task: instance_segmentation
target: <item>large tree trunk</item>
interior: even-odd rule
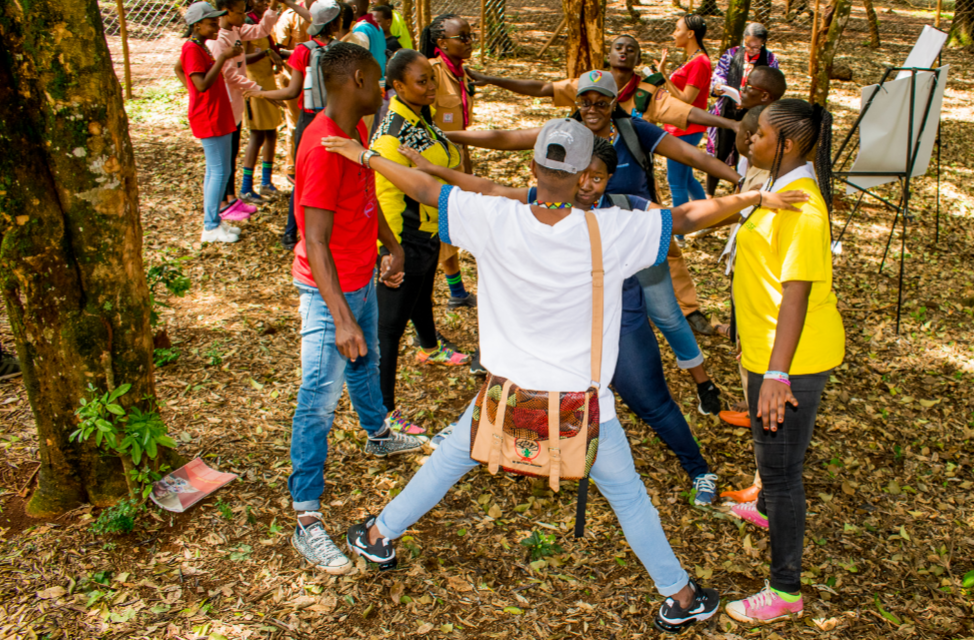
[[[881,44],[879,32],[877,15],[873,4],[873,0],[863,0],[864,9],[867,16],[867,21],[869,25],[870,37],[870,47],[874,48],[878,48]]]
[[[38,429],[40,456],[39,486],[28,506],[28,514],[49,517],[87,502],[103,507],[127,493],[118,458],[100,457],[93,446],[68,443],[76,422],[74,413],[89,383],[100,389],[129,382],[133,389],[121,399],[129,407],[154,392],[148,292],[144,275],[135,165],[120,85],[114,73],[95,0],[35,0],[29,4],[10,2],[3,4],[0,35],[5,53],[0,56],[0,265],[0,284],[23,369],[23,377]]]
[[[719,51],[721,55],[730,48],[741,44],[749,13],[751,4],[751,0],[729,0],[728,7],[725,16],[724,32],[722,42]]]
[[[957,0],[948,40],[948,46],[966,47],[974,45],[974,0]]]
[[[851,13],[851,0],[834,0],[827,11],[817,40],[818,44],[818,51],[810,91],[810,100],[826,107],[830,85],[830,76],[835,55],[837,51],[843,32]]]
[[[567,52],[567,76],[574,78],[589,70],[603,68],[605,57],[604,26],[605,8],[603,0],[562,0],[568,35]]]

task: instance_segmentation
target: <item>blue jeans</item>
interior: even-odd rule
[[[663,334],[677,358],[677,366],[682,369],[688,369],[701,365],[704,359],[693,333],[676,299],[668,264],[664,263],[641,271],[635,274],[643,288],[647,315]]]
[[[691,479],[709,472],[709,468],[680,409],[671,396],[665,379],[657,339],[645,316],[642,323],[635,329],[620,336],[619,355],[612,383],[617,394],[636,415],[653,429],[661,440],[672,450]]]
[[[287,481],[295,510],[318,510],[324,487],[323,471],[328,451],[327,438],[333,423],[335,410],[345,383],[362,428],[371,436],[382,429],[386,414],[379,385],[378,312],[374,279],[368,285],[356,291],[344,294],[352,313],[363,332],[367,347],[367,354],[352,362],[340,354],[335,343],[335,325],[332,315],[317,289],[300,283],[295,283],[300,293],[302,381],[292,425],[291,450],[292,473]]]
[[[648,495],[644,484],[635,468],[628,440],[618,420],[601,423],[598,456],[591,470],[591,477],[601,494],[608,500],[620,523],[629,545],[648,571],[660,595],[671,596],[688,584],[688,576],[671,549],[661,525],[658,513]],[[387,505],[378,518],[376,523],[382,536],[393,539],[400,537],[418,520],[441,501],[448,491],[467,473],[481,464],[470,458],[470,426],[474,403],[471,402],[453,432],[433,453],[400,494]]]
[[[692,167],[683,164],[671,159],[667,159],[667,179],[671,193],[672,204],[674,208],[693,200],[702,200],[706,198],[704,189],[694,176]],[[678,137],[682,141],[696,147],[702,138],[703,132]]]
[[[221,221],[219,214],[220,204],[223,199],[228,180],[231,174],[232,158],[231,154],[233,133],[222,136],[205,138],[200,139],[204,151],[206,165],[203,190],[204,198],[204,230],[211,230],[217,228]]]

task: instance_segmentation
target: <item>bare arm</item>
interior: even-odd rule
[[[717,116],[697,107],[692,107],[688,119],[689,123],[712,127],[728,129],[736,132],[739,129],[740,123],[720,116]]]
[[[181,60],[177,60],[176,64],[174,66],[174,72],[177,77],[188,92],[188,89],[187,79],[182,67]]]
[[[671,80],[670,75],[666,70],[665,64],[667,60],[668,50],[664,49],[663,53],[659,61],[656,61],[657,67],[661,72],[665,80],[665,89],[672,95],[681,101],[691,105],[699,94],[700,89],[691,85],[687,85],[683,90],[679,89]]]
[[[789,281],[782,283],[782,299],[776,324],[775,338],[769,364],[769,371],[788,372],[790,368],[804,325],[812,283],[805,281]],[[757,414],[766,430],[777,431],[779,424],[783,423],[785,415],[785,403],[797,407],[798,403],[789,385],[776,380],[764,380],[761,387],[758,403]]]
[[[803,191],[792,191],[775,193],[753,190],[745,193],[710,199],[692,201],[671,210],[674,234],[682,235],[714,225],[750,206],[761,206],[771,209],[797,211],[793,204],[805,203],[809,196]]]
[[[412,149],[401,145],[399,152],[410,160],[419,170],[456,186],[465,191],[495,196],[500,196],[527,203],[528,189],[508,187],[480,177],[434,164]]]
[[[293,2],[293,0],[280,0],[281,3],[291,9],[308,23],[312,23],[312,18],[309,10],[305,7],[297,3]]]
[[[527,79],[516,79],[487,76],[471,69],[467,69],[468,75],[475,80],[478,86],[492,85],[497,86],[518,94],[536,97],[554,97],[553,83],[539,80]]]
[[[274,90],[261,92],[261,97],[272,100],[287,100],[295,98],[299,96],[303,88],[303,84],[304,74],[301,72],[289,67],[290,75],[289,83],[285,88]]]
[[[464,144],[475,147],[500,150],[532,150],[541,128],[520,130],[486,130],[445,132],[446,137],[456,144]]]
[[[668,135],[661,140],[655,150],[658,154],[686,165],[699,169],[704,172],[735,184],[740,180],[739,174],[727,165],[697,148],[684,142],[675,136]]]
[[[194,73],[189,76],[197,91],[204,92],[208,90],[215,82],[221,72],[227,57],[226,53],[220,53],[217,57],[214,63],[210,68],[205,75],[201,73]],[[184,77],[182,70],[181,63],[177,71],[177,75]],[[239,50],[236,48],[231,51]]]
[[[383,158],[378,155],[372,157],[369,166],[382,175],[407,196],[420,203],[430,206],[437,206],[440,190],[443,185],[432,176],[423,172]],[[340,154],[350,160],[357,163],[365,151],[364,147],[356,140],[334,136],[324,138],[321,142],[329,151]]]

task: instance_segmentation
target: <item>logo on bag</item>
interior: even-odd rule
[[[525,439],[517,439],[515,442],[515,448],[517,453],[521,458],[521,462],[528,462],[535,459],[540,454],[540,446],[536,441]]]

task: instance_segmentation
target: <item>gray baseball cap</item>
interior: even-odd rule
[[[585,170],[591,163],[594,140],[594,134],[580,122],[570,118],[549,120],[543,127],[538,136],[534,149],[534,159],[535,163],[546,168],[576,174]],[[565,160],[556,160],[549,158],[549,150],[551,145],[558,145],[565,149]]]
[[[193,3],[188,9],[187,8],[184,18],[187,25],[192,25],[206,18],[222,16],[226,14],[227,10],[219,10],[214,7],[209,2],[203,1]]]
[[[618,94],[618,88],[613,76],[610,72],[605,72],[598,70],[592,70],[583,73],[579,78],[577,84],[577,96],[589,91],[595,91],[612,98],[616,98]]]
[[[307,33],[312,36],[317,35],[321,32],[325,25],[334,20],[341,12],[341,7],[337,4],[336,0],[317,0],[310,8],[312,23],[307,29]]]

